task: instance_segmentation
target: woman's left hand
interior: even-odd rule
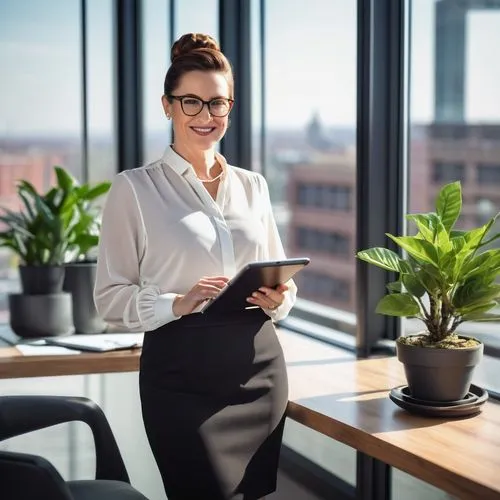
[[[247,300],[250,304],[256,305],[264,309],[273,310],[280,306],[284,301],[285,298],[284,293],[288,290],[288,286],[284,284],[279,284],[275,289],[266,287],[260,287],[257,291],[253,292],[252,297],[248,297]]]

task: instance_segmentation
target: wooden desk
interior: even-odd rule
[[[33,356],[24,356],[14,347],[0,348],[0,379],[68,375],[73,375],[135,371],[139,370],[140,349],[127,350],[104,353],[85,353],[73,355]]]
[[[327,351],[320,345],[306,342],[298,336],[285,336],[281,339],[287,357],[290,391],[288,417],[370,456],[395,467],[462,499],[500,499],[500,404],[491,401],[484,404],[482,412],[477,416],[458,419],[428,418],[416,416],[398,408],[387,396],[391,388],[405,383],[402,366],[395,357],[364,360],[355,360],[344,351]]]
[[[379,460],[406,472],[463,499],[500,499],[500,405],[492,402],[485,403],[481,414],[471,418],[452,420],[417,417],[399,409],[387,396],[390,389],[404,383],[402,367],[394,357],[356,361],[351,354],[294,334],[286,334],[281,339],[287,360],[290,386],[289,418]],[[24,357],[14,348],[2,348],[0,352],[0,378],[10,378],[134,371],[139,367],[140,350],[65,356]]]

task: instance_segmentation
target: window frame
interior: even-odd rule
[[[142,15],[141,0],[131,0],[124,2],[120,0],[114,0],[113,12],[114,22],[115,86],[115,128],[117,136],[117,166],[118,172],[135,168],[143,163],[144,146],[143,133],[143,91],[142,87],[143,77]]]

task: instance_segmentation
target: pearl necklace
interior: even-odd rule
[[[201,179],[198,175],[197,178],[203,183],[210,183],[215,181],[219,179],[223,175],[224,171],[221,171],[217,176],[211,179]]]

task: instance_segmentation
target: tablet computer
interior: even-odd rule
[[[200,311],[202,313],[214,312],[221,313],[232,311],[243,310],[249,307],[254,307],[246,300],[251,294],[262,286],[273,288],[289,280],[300,270],[310,262],[310,258],[302,257],[271,261],[262,261],[252,262],[243,267],[228,283],[220,293],[215,298],[211,299],[204,305]]]

